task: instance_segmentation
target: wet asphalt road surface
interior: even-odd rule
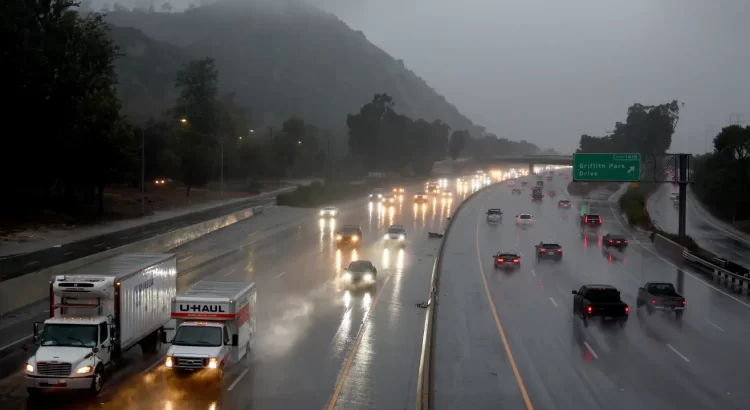
[[[0,382],[0,409],[36,408],[51,409],[322,409],[405,409],[414,407],[425,310],[416,306],[428,297],[433,264],[440,241],[427,239],[427,231],[442,231],[456,206],[468,193],[455,192],[453,200],[436,200],[422,206],[414,206],[410,195],[420,187],[408,188],[405,199],[390,209],[368,204],[365,199],[343,207],[337,220],[320,220],[311,213],[299,223],[278,232],[242,250],[241,255],[216,261],[180,277],[179,288],[201,279],[234,281],[253,280],[258,286],[258,338],[251,358],[228,371],[219,390],[211,391],[195,385],[168,386],[162,364],[165,347],[158,356],[143,358],[138,348],[129,353],[129,366],[111,380],[105,392],[93,400],[79,400],[63,396],[37,402],[27,401],[21,373],[13,373]],[[353,259],[371,259],[378,268],[377,287],[373,292],[347,288],[336,274]],[[361,224],[365,239],[358,250],[337,250],[334,241],[335,228],[344,224]],[[403,249],[385,247],[382,238],[389,224],[403,224],[408,232],[407,247]],[[237,226],[224,245],[228,248],[236,247],[240,239]],[[252,222],[248,222],[246,236],[253,235]],[[212,234],[215,242],[225,233],[218,231]]]
[[[522,196],[511,196],[509,186],[498,184],[479,194],[463,207],[447,240],[440,284],[436,325],[434,395],[436,410],[473,409],[630,409],[747,409],[749,401],[750,360],[750,300],[707,282],[702,273],[690,268],[682,270],[654,254],[651,244],[630,235],[630,247],[623,252],[609,252],[601,248],[601,236],[608,232],[626,232],[602,194],[590,204],[590,213],[600,213],[605,220],[600,232],[581,234],[577,209],[557,209],[556,198],[545,197],[543,204],[531,204],[528,191]],[[623,328],[592,322],[587,328],[572,314],[572,291],[587,283],[615,285],[631,308],[628,324]],[[682,322],[665,313],[646,314],[635,307],[636,290],[647,281],[669,281],[687,298],[687,307]],[[535,262],[533,246],[543,240],[559,241],[565,251],[562,262]],[[510,272],[494,269],[492,255],[501,250],[522,252],[521,270]],[[500,207],[506,215],[501,225],[487,225],[483,213],[489,208]],[[517,228],[513,216],[520,212],[531,212],[536,220],[533,227]],[[566,181],[557,176],[550,185],[562,192]]]

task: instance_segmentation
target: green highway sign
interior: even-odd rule
[[[640,181],[640,174],[641,158],[639,153],[617,153],[613,154],[597,153],[581,153],[573,155],[573,179],[577,181],[589,181],[594,182],[598,181],[629,182],[636,182]]]

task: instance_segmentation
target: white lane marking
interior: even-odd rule
[[[101,243],[98,243],[100,244],[96,244],[95,247],[99,247],[105,244]]]
[[[227,391],[232,391],[233,389],[246,374],[249,370],[249,368],[245,368],[243,371],[228,388]]]
[[[72,250],[71,252],[68,252],[64,253],[64,257],[65,256],[72,254],[73,254]]]
[[[282,272],[278,274],[273,278],[276,279],[277,279],[283,276],[283,274],[284,276],[286,272]]]
[[[4,346],[0,347],[0,351],[3,351],[12,347],[18,344],[31,338],[32,338],[33,335],[27,335],[27,336],[12,342]]]
[[[530,272],[535,276],[537,276],[536,272],[534,271],[536,270],[531,269]]]
[[[31,262],[26,264],[26,266],[28,266],[33,265],[38,263],[38,261],[33,261]]]
[[[684,272],[686,274],[700,283],[718,292],[748,308],[750,308],[750,304],[747,303],[730,294],[725,292],[718,288],[708,283],[689,272],[677,266],[671,262],[665,259],[652,250],[647,247],[643,246],[641,247],[669,265]],[[640,244],[640,242],[631,234],[627,230],[620,220],[616,216],[616,212],[610,207],[611,211],[612,211],[615,218],[622,227],[624,231],[628,233],[636,242]]]
[[[224,274],[225,277],[230,275],[230,274],[234,273],[236,269],[231,269]]]
[[[688,358],[681,353],[675,348],[670,344],[667,344],[667,347],[680,357],[685,361],[689,363],[690,361]]]
[[[549,297],[550,300],[555,307],[558,307],[558,305],[552,297]]]
[[[711,321],[707,319],[705,319],[707,323],[714,327],[720,331],[724,332],[724,329],[719,326]]]
[[[591,353],[594,358],[599,359],[598,355],[596,353],[593,349],[588,342],[585,341],[583,342],[588,351]]]
[[[158,366],[164,362],[166,356],[163,356],[140,373],[145,374],[146,374],[153,370],[154,368]]]
[[[721,248],[728,249],[728,247],[718,242],[714,242],[714,245],[721,247]]]

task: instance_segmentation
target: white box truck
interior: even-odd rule
[[[248,355],[254,342],[256,321],[255,311],[256,303],[256,288],[254,283],[232,282],[200,281],[184,292],[174,298],[172,304],[172,317],[175,321],[175,332],[165,359],[165,366],[170,371],[169,376],[192,375],[205,379],[221,380],[226,366],[237,362]]]
[[[26,386],[31,397],[44,391],[84,389],[95,395],[101,391],[106,375],[115,369],[114,365],[124,352],[139,343],[145,355],[159,352],[165,324],[170,321],[171,303],[176,293],[176,257],[172,254],[121,254],[77,269],[69,274],[54,276],[50,281],[50,318],[43,322],[34,323],[33,342],[40,346],[25,366]]]

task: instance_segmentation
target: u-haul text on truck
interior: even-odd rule
[[[185,292],[178,295],[172,301],[172,317],[175,321],[175,332],[164,365],[171,371],[171,375],[189,375],[199,373],[215,380],[221,380],[226,366],[238,361],[247,355],[254,341],[256,326],[255,308],[256,304],[256,288],[253,283],[202,281],[195,284]]]
[[[172,254],[122,254],[78,268],[68,274],[55,276],[50,281],[50,318],[42,323],[34,323],[34,343],[40,346],[25,365],[25,378],[29,395],[35,395],[44,391],[86,389],[95,395],[100,392],[107,375],[117,368],[116,364],[122,353],[139,344],[144,353],[155,354],[160,350],[161,333],[170,318],[170,304],[176,292],[176,257]]]

